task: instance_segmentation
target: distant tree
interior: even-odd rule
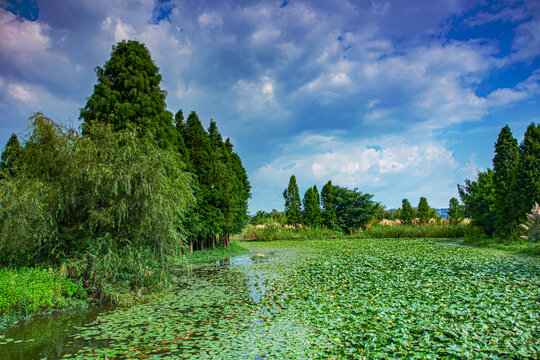
[[[287,189],[284,190],[283,195],[285,202],[284,210],[287,217],[287,222],[292,225],[301,224],[301,203],[298,186],[297,187],[296,179],[293,174],[290,178],[289,183]]]
[[[527,212],[528,214],[536,203],[540,203],[540,125],[533,122],[528,127],[526,131],[522,142],[519,149],[519,160],[516,169],[514,180],[512,184],[511,192],[518,218],[520,222],[525,221]]]
[[[408,199],[403,199],[402,202],[402,206],[400,210],[400,212],[401,220],[406,223],[411,223],[416,217],[416,211],[411,205]]]
[[[331,229],[336,228],[337,224],[337,220],[335,198],[335,189],[330,180],[322,187],[320,198],[321,196],[322,214],[322,224]]]
[[[361,229],[368,221],[372,219],[375,211],[376,203],[372,201],[373,195],[360,193],[355,189],[351,190],[340,186],[334,186],[334,204],[336,212],[336,221],[337,227],[347,232],[350,232],[354,229]]]
[[[477,179],[473,181],[466,179],[464,185],[458,185],[458,191],[464,206],[464,214],[472,219],[474,224],[481,226],[485,234],[489,236],[493,235],[495,228],[495,220],[496,216],[494,208],[495,200],[495,192],[493,182],[494,175],[492,170],[488,169],[487,171],[478,173]]]
[[[159,87],[162,77],[159,73],[159,69],[152,59],[150,53],[144,44],[132,40],[126,41],[125,40],[113,46],[110,59],[101,67],[96,67],[97,83],[94,87],[94,92],[87,100],[85,107],[81,109],[80,117],[83,121],[83,133],[86,133],[86,127],[90,124],[97,121],[108,123],[116,130],[132,127],[141,134],[149,132],[161,146],[177,148],[179,152],[183,151],[178,138],[178,132],[174,130],[172,113],[166,110],[165,98],[167,93]]]
[[[421,223],[425,224],[428,223],[433,214],[434,210],[429,206],[426,198],[424,197],[420,197],[419,203],[417,209],[417,215]]]
[[[493,180],[495,200],[494,207],[496,217],[495,226],[496,231],[501,234],[509,234],[514,226],[517,224],[517,216],[515,207],[512,199],[510,195],[511,185],[514,180],[514,175],[518,159],[518,147],[517,140],[513,137],[509,127],[505,126],[501,131],[495,146],[495,155],[493,159]]]
[[[0,172],[0,180],[6,177],[10,177],[14,176],[15,172],[15,165],[20,153],[21,149],[20,143],[16,134],[12,134],[5,146],[4,150],[1,155]]]
[[[304,224],[312,227],[316,227],[321,225],[321,210],[320,206],[319,195],[316,185],[313,187],[308,189],[305,193],[303,201],[304,212],[303,213],[303,220]]]
[[[459,200],[454,197],[452,197],[449,202],[449,206],[448,211],[447,213],[450,219],[453,223],[459,223],[463,218],[463,209],[462,205],[459,204]]]

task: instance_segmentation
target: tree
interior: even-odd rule
[[[320,205],[319,194],[316,185],[312,186],[314,187],[308,189],[305,193],[303,201],[304,210],[303,214],[303,218],[304,224],[309,226],[314,227],[320,226],[321,222],[321,210]]]
[[[297,187],[296,179],[294,175],[290,177],[289,183],[287,189],[284,190],[283,195],[285,202],[284,210],[287,217],[288,224],[292,225],[301,224],[301,203],[298,186]]]
[[[373,195],[360,193],[355,189],[351,190],[340,186],[334,186],[334,204],[336,212],[336,221],[337,227],[347,232],[350,232],[354,229],[361,229],[370,220],[371,220],[375,211],[376,203],[372,201]]]
[[[5,177],[10,177],[14,176],[15,172],[15,166],[20,153],[21,149],[20,143],[16,134],[12,134],[5,146],[4,150],[1,155],[0,172],[0,181]]]
[[[417,214],[419,219],[421,223],[425,224],[429,222],[429,221],[432,216],[432,211],[433,209],[429,206],[426,198],[424,197],[420,197],[419,203],[417,209]]]
[[[454,197],[452,197],[449,202],[448,214],[451,221],[451,222],[455,223],[459,223],[463,218],[463,209],[462,205],[460,205],[458,200]]]
[[[503,234],[509,234],[517,222],[516,210],[510,195],[511,185],[514,180],[514,174],[518,159],[518,147],[517,140],[513,137],[509,127],[505,126],[501,131],[495,146],[495,155],[493,159],[493,181],[495,200],[494,204],[495,216],[495,228],[498,233]]]
[[[322,221],[325,226],[331,229],[336,228],[337,224],[337,220],[335,198],[335,191],[331,181],[328,181],[323,187],[321,191],[322,218]]]
[[[411,205],[408,199],[403,199],[402,202],[402,206],[400,210],[401,220],[406,223],[411,223],[416,217],[416,211]]]
[[[114,130],[118,130],[133,127],[142,134],[149,132],[162,147],[172,147],[183,152],[178,138],[178,134],[173,125],[173,118],[171,113],[167,111],[165,102],[166,92],[160,88],[161,76],[158,68],[152,60],[150,53],[144,44],[132,40],[126,41],[125,40],[113,46],[110,59],[101,67],[96,67],[97,83],[94,87],[94,92],[87,100],[85,107],[81,109],[80,117],[83,121],[83,133],[86,133],[86,126],[97,121],[111,124]]]
[[[519,158],[511,191],[514,204],[520,223],[526,219],[526,214],[530,212],[535,203],[540,203],[540,125],[533,122],[528,127],[526,131],[522,142],[519,149]]]
[[[494,208],[495,198],[493,180],[494,175],[492,170],[488,169],[487,171],[478,173],[477,179],[473,181],[466,179],[464,185],[458,185],[458,191],[461,199],[464,205],[464,212],[468,217],[472,218],[474,224],[481,226],[485,234],[489,236],[493,235],[495,228],[495,220],[496,216]]]

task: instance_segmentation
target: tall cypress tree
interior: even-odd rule
[[[427,199],[424,197],[420,197],[419,203],[417,209],[418,218],[419,218],[421,222],[425,224],[426,223],[430,220],[432,214],[431,209],[431,208],[428,204]]]
[[[322,218],[323,224],[329,228],[333,229],[336,228],[337,224],[336,206],[335,199],[335,189],[331,181],[328,181],[323,187],[321,191]]]
[[[499,134],[498,139],[495,145],[495,155],[493,159],[493,180],[495,200],[494,204],[496,217],[495,226],[496,232],[503,234],[509,234],[511,230],[517,221],[516,210],[510,195],[511,185],[514,180],[515,169],[518,161],[518,146],[517,141],[512,135],[510,128],[506,125]]]
[[[514,179],[512,186],[512,196],[519,220],[524,221],[526,217],[526,213],[530,212],[535,202],[540,204],[540,124],[535,124],[533,121],[528,127],[525,133],[523,141],[520,145],[519,152],[519,158]]]
[[[5,177],[10,177],[14,175],[15,171],[14,167],[21,150],[20,143],[16,134],[12,134],[5,146],[4,150],[1,155],[0,172],[0,180]]]
[[[305,193],[303,201],[304,210],[303,215],[303,220],[306,225],[314,227],[321,225],[321,213],[319,197],[318,191],[316,185],[313,187],[308,189]]]
[[[413,219],[414,220],[416,215],[415,213],[415,209],[413,209],[408,199],[403,199],[402,201],[401,214],[401,220],[405,222],[406,223],[411,223]]]
[[[293,174],[290,178],[288,187],[284,190],[283,194],[285,201],[285,207],[284,211],[287,217],[287,223],[292,225],[301,224],[301,203],[298,186],[297,187],[296,179]]]
[[[94,92],[87,100],[85,107],[81,109],[80,116],[83,121],[83,133],[86,126],[96,121],[100,121],[112,124],[115,130],[123,129],[129,126],[136,128],[143,134],[149,132],[162,147],[179,147],[178,133],[174,130],[172,113],[166,110],[165,98],[167,93],[160,88],[161,76],[158,68],[152,60],[150,53],[144,44],[132,40],[126,41],[124,40],[114,46],[109,60],[101,67],[96,67],[97,83],[94,87]]]

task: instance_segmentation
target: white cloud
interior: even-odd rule
[[[8,92],[10,96],[18,100],[26,103],[30,102],[33,98],[30,88],[21,84],[9,84],[8,87]]]
[[[0,52],[16,59],[16,61],[25,63],[35,61],[39,59],[40,55],[47,51],[51,44],[51,40],[47,34],[49,27],[45,24],[18,18],[13,14],[0,8]]]
[[[203,12],[200,16],[199,14],[198,20],[199,24],[203,27],[207,27],[211,28],[220,26],[224,23],[220,15],[214,11],[206,11],[208,12]]]

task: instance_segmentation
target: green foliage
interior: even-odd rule
[[[519,220],[522,221],[526,218],[525,214],[528,213],[536,202],[540,203],[540,124],[531,123],[526,130],[524,137],[519,149],[519,158],[514,179],[511,189],[513,199]]]
[[[206,249],[201,251],[193,252],[195,253],[185,255],[185,259],[188,264],[194,264],[201,263],[223,259],[226,259],[232,256],[242,254],[248,251],[248,249],[242,246],[236,241],[232,241],[229,246],[225,247],[221,246],[214,250],[210,249]]]
[[[303,223],[308,226],[312,227],[316,227],[321,225],[321,212],[319,194],[316,185],[313,187],[308,189],[305,193],[303,201],[303,209],[304,207],[303,216]]]
[[[125,40],[113,46],[111,57],[103,67],[96,67],[97,83],[94,88],[94,92],[87,100],[85,107],[81,109],[80,118],[84,120],[83,129],[85,135],[87,125],[97,122],[104,122],[112,125],[115,131],[132,127],[138,130],[143,135],[148,132],[163,147],[171,147],[179,151],[183,152],[178,132],[172,124],[173,120],[172,114],[166,110],[165,98],[167,93],[160,88],[161,76],[158,68],[152,60],[150,53],[144,44],[132,40],[126,41]]]
[[[477,180],[473,181],[466,179],[465,181],[465,185],[458,185],[458,189],[460,196],[465,208],[465,214],[473,219],[473,223],[482,227],[483,230],[486,235],[491,236],[495,230],[495,226],[494,226],[496,217],[494,209],[495,197],[493,183],[493,172],[489,169],[485,172],[478,172]]]
[[[169,257],[174,256],[182,248],[183,238],[180,232],[182,213],[191,201],[190,176],[183,171],[179,155],[156,146],[152,139],[137,136],[134,130],[127,129],[113,132],[109,125],[98,122],[86,127],[86,137],[80,137],[71,130],[64,129],[39,113],[32,117],[31,132],[21,153],[16,177],[3,181],[0,187],[0,213],[2,260],[4,264],[34,264],[44,262],[57,262],[74,257],[86,259],[89,264],[83,278],[89,279],[95,276],[93,268],[102,262],[111,264],[108,270],[100,271],[102,285],[109,281],[113,284],[119,264],[108,260],[127,249],[146,255],[128,263],[134,273],[147,258],[152,258],[160,272],[167,267]],[[95,288],[96,293],[105,294],[105,290]],[[123,279],[134,286],[139,284]]]
[[[416,217],[416,209],[413,208],[410,203],[408,199],[403,199],[402,202],[402,206],[400,210],[399,217],[403,222],[408,223],[412,223],[412,222]]]
[[[347,232],[362,228],[373,216],[376,206],[372,199],[373,195],[360,193],[355,189],[351,190],[344,187],[334,186],[334,205],[336,212],[336,220],[337,228]]]
[[[6,177],[13,177],[15,173],[15,168],[17,160],[19,156],[20,148],[21,148],[20,143],[16,134],[12,134],[5,146],[4,150],[1,155],[0,170],[0,181]]]
[[[0,316],[5,317],[11,314],[30,315],[40,309],[62,307],[66,306],[70,301],[78,299],[87,299],[87,294],[81,284],[74,282],[65,276],[61,271],[57,270],[38,268],[22,268],[18,269],[0,268]]]
[[[518,145],[516,140],[513,136],[509,127],[505,126],[501,131],[495,146],[495,155],[493,159],[493,178],[494,196],[495,226],[495,231],[500,234],[509,234],[516,223],[516,210],[512,199],[509,195],[511,189],[511,185],[514,180],[514,174],[518,159]]]
[[[335,189],[330,180],[322,187],[321,193],[322,218],[323,225],[327,227],[332,229],[337,226],[337,219],[335,199]]]
[[[464,210],[463,206],[459,204],[459,200],[454,197],[452,197],[449,202],[448,215],[450,218],[451,222],[455,224],[460,222],[463,218],[463,214]]]
[[[432,217],[433,213],[433,209],[429,206],[426,198],[424,197],[420,197],[419,203],[417,209],[417,216],[422,224],[425,224],[429,222],[429,221]]]
[[[301,206],[301,202],[300,198],[299,191],[296,181],[296,178],[293,174],[290,178],[288,186],[283,192],[283,196],[285,200],[284,211],[287,218],[288,224],[293,225],[300,224],[302,221]]]

